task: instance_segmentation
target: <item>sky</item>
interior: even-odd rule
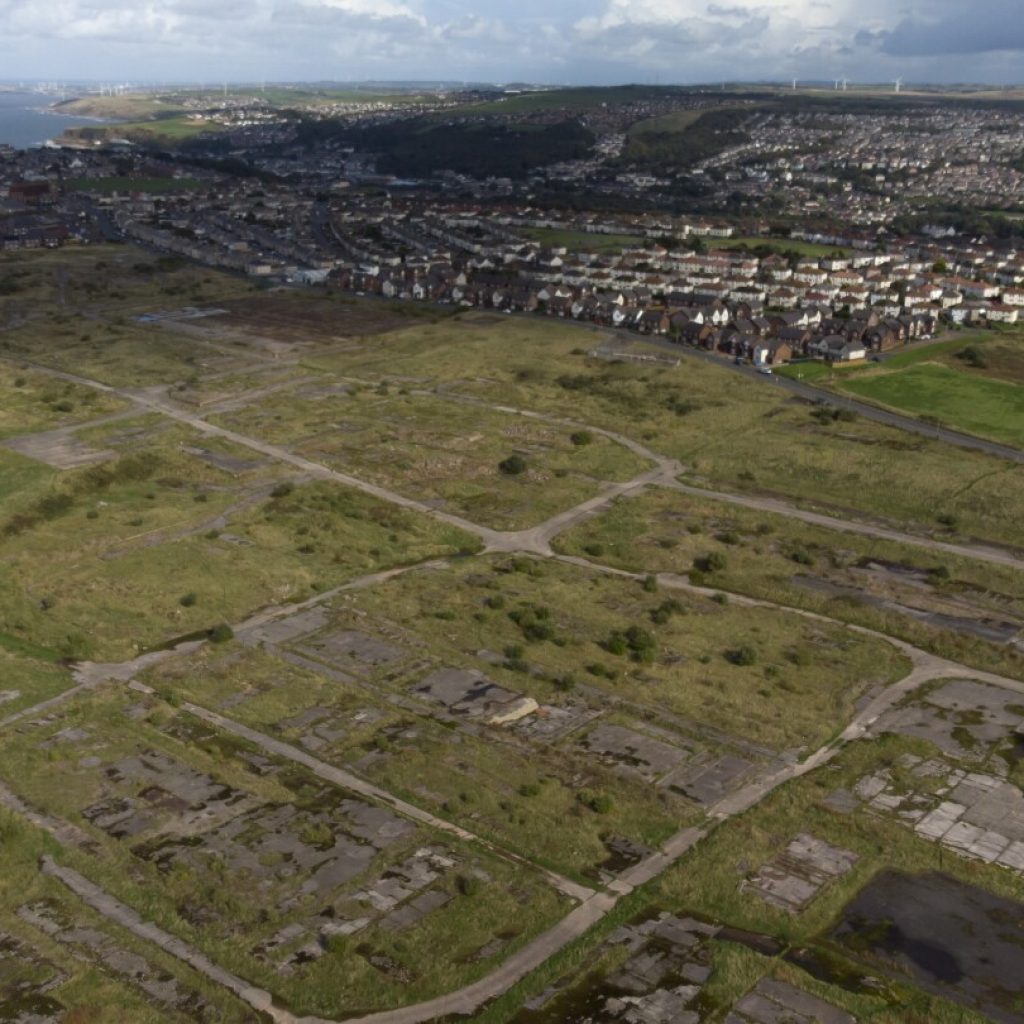
[[[6,80],[89,79],[107,82],[149,82],[429,80],[563,84],[667,83],[848,78],[855,83],[880,81],[1024,83],[1024,0],[595,0],[174,0],[0,0],[0,77]]]

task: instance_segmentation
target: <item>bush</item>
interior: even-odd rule
[[[573,445],[578,446],[583,446],[591,444],[593,440],[593,435],[587,431],[575,431],[570,436],[570,440]]]
[[[501,472],[507,475],[520,475],[528,468],[526,460],[521,456],[517,454],[513,454],[500,462],[498,467]]]
[[[654,637],[648,631],[637,625],[632,625],[625,632],[615,631],[608,637],[602,645],[607,652],[621,656],[628,653],[633,660],[638,662],[649,663],[655,659],[657,652],[657,643]]]
[[[741,666],[750,666],[756,663],[757,655],[755,648],[751,645],[747,644],[726,652],[725,656],[727,661],[734,665]]]
[[[291,494],[294,489],[293,483],[289,481],[285,481],[276,485],[270,493],[272,498],[282,498]]]
[[[211,643],[224,643],[230,641],[234,636],[234,632],[230,625],[225,623],[221,623],[209,630],[208,637]]]
[[[974,368],[982,369],[988,366],[987,360],[982,351],[975,346],[969,346],[957,353],[957,358],[966,363],[969,367]]]
[[[673,615],[686,613],[684,607],[677,599],[672,598],[662,602],[657,608],[651,610],[650,617],[654,623],[660,625],[667,623]]]
[[[725,570],[727,566],[727,560],[724,554],[717,552],[713,552],[701,558],[694,560],[694,567],[702,572],[707,573],[720,572]]]
[[[601,793],[589,793],[585,792],[580,794],[580,799],[583,804],[595,813],[602,815],[609,814],[613,807],[613,803],[612,799],[609,795]]]
[[[477,895],[482,890],[482,882],[478,877],[470,875],[459,875],[456,882],[457,889],[461,895],[469,897]]]
[[[179,599],[179,604],[183,607],[193,607],[197,602],[197,595],[193,592],[188,592]]]

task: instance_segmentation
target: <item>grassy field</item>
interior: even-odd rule
[[[889,645],[783,613],[738,607],[676,592],[651,592],[639,584],[564,565],[496,560],[485,574],[479,565],[444,572],[412,575],[348,597],[351,606],[411,629],[438,652],[475,662],[486,674],[494,670],[477,652],[521,649],[512,663],[525,662],[531,671],[501,678],[502,683],[544,702],[561,703],[579,685],[598,706],[622,702],[634,713],[669,713],[716,728],[772,749],[817,747],[848,715],[857,695],[874,684],[900,678],[907,665]],[[649,634],[650,647],[641,655],[618,646],[612,637],[634,625]],[[546,628],[530,628],[539,608]],[[750,656],[738,656],[739,649],[750,647]]]
[[[64,187],[69,190],[105,193],[124,192],[155,194],[196,190],[202,187],[202,183],[195,178],[121,177],[65,179]]]
[[[524,228],[519,231],[525,237],[549,247],[562,247],[574,252],[590,252],[604,254],[620,253],[622,249],[645,244],[646,239],[641,236],[622,234],[601,234],[588,232],[542,228]]]
[[[263,605],[298,599],[378,569],[475,548],[475,539],[452,528],[331,484],[311,484],[269,495],[282,478],[276,467],[173,427],[149,441],[129,432],[123,443],[133,450],[110,464],[53,475],[23,473],[23,485],[3,499],[6,571],[0,582],[0,605],[6,633],[71,656],[123,657],[181,635],[241,619]],[[210,461],[227,458],[225,470]],[[122,422],[103,430],[125,429]]]
[[[1024,679],[1024,659],[1012,648],[1000,647],[965,633],[929,625],[893,607],[891,603],[966,618],[1024,620],[1024,574],[1005,568],[883,540],[816,527],[778,514],[766,513],[666,490],[656,489],[617,501],[611,508],[560,536],[555,542],[556,550],[635,572],[668,572],[686,576],[714,556],[715,570],[696,569],[706,585],[815,612],[897,636],[953,660]],[[859,595],[833,594],[801,585],[801,581],[822,582]]]
[[[650,467],[626,448],[600,435],[588,435],[587,443],[574,443],[572,429],[425,395],[396,393],[388,387],[308,399],[282,392],[246,409],[213,417],[213,421],[230,429],[294,448],[306,457],[498,529],[522,529],[594,496],[601,481],[625,481]],[[522,459],[522,468],[513,473],[500,468],[510,457]]]
[[[233,718],[299,747],[315,742],[317,757],[364,776],[402,798],[521,855],[569,875],[593,881],[599,866],[611,856],[601,837],[614,835],[657,846],[685,822],[699,819],[699,811],[681,797],[657,790],[642,780],[600,763],[574,744],[530,743],[507,730],[459,730],[434,718],[432,706],[409,699],[391,677],[406,674],[402,664],[345,683],[317,671],[318,664],[296,665],[269,651],[240,651],[207,647],[186,661],[155,668],[145,678],[157,691],[213,708],[230,706]],[[608,794],[613,806],[600,815],[586,807],[580,796],[585,792]],[[375,621],[339,615],[335,625],[374,635]],[[312,711],[319,716],[330,741],[322,741],[303,716]],[[511,672],[489,669],[510,686],[518,685]],[[422,658],[422,649],[410,646],[411,653]]]
[[[969,374],[949,367],[920,363],[897,371],[886,370],[843,382],[843,390],[882,405],[919,416],[933,418],[950,427],[1018,446],[1024,445],[1024,386]]]
[[[0,947],[3,969],[0,973],[0,1018],[12,1021],[50,1019],[108,1024],[160,1024],[197,1019],[223,1021],[227,1024],[244,1024],[253,1020],[252,1011],[179,961],[110,924],[68,893],[61,884],[38,871],[42,855],[59,856],[59,848],[46,833],[23,822],[5,809],[0,809],[0,834],[3,838],[4,869],[0,877]],[[72,941],[49,934],[17,913],[23,908],[41,911],[57,923],[59,929],[83,929]],[[165,993],[175,992],[171,1002],[161,1005],[136,986],[136,981],[157,982]],[[130,970],[140,970],[139,976],[131,977]]]
[[[129,407],[126,402],[82,385],[55,379],[40,372],[29,369],[20,369],[13,365],[0,361],[0,439],[22,434],[73,426],[84,421],[123,411]]]
[[[58,858],[90,877],[167,930],[181,935],[228,968],[275,992],[298,1013],[340,1015],[421,1000],[461,986],[491,969],[488,958],[473,955],[501,932],[507,951],[516,948],[565,912],[564,902],[533,872],[412,824],[372,848],[361,871],[339,883],[320,876],[313,843],[328,851],[353,821],[350,794],[317,781],[306,770],[277,763],[254,769],[250,747],[197,726],[194,719],[157,701],[132,702],[115,691],[76,702],[27,737],[13,736],[0,751],[0,768],[25,800],[82,828],[97,843],[96,855],[65,847]],[[451,866],[443,869],[432,886],[449,900],[414,924],[390,931],[375,920],[352,937],[335,936],[325,956],[281,974],[256,948],[289,925],[314,920],[328,904],[343,918],[372,908],[360,893],[427,845],[445,852]],[[118,766],[136,758],[164,758],[164,784],[174,789],[180,776],[213,794],[172,864],[157,865],[159,853],[182,842],[178,824],[196,817],[198,809],[150,802]],[[132,802],[146,825],[129,837],[107,833],[84,811],[109,798]],[[259,844],[260,828],[304,844],[312,859],[298,847],[294,867]],[[321,834],[325,816],[336,830],[326,846]],[[85,749],[98,753],[91,768],[79,764]],[[224,833],[220,828],[237,819],[246,831]],[[208,844],[229,838],[234,844],[221,853]],[[371,952],[386,966],[371,966]],[[295,817],[279,814],[288,805]],[[447,956],[436,956],[442,943]],[[252,900],[254,885],[262,895]]]
[[[609,334],[595,329],[544,320],[472,315],[437,325],[427,325],[310,358],[309,365],[326,372],[373,381],[410,378],[422,385],[458,382],[456,391],[501,404],[547,412],[625,433],[681,460],[695,482],[746,492],[783,495],[817,508],[864,517],[883,517],[912,530],[944,530],[935,518],[955,519],[962,534],[1013,544],[1021,542],[1016,507],[1024,501],[1024,468],[865,420],[821,424],[805,404],[792,401],[761,382],[738,379],[728,368],[686,359],[678,368],[640,366],[587,358],[586,353]]]
[[[76,140],[103,138],[127,138],[134,141],[174,143],[206,133],[226,131],[226,127],[204,117],[181,114],[174,116],[140,120],[121,120],[109,125],[98,125],[67,129],[64,134],[65,138]]]
[[[765,236],[739,236],[734,238],[709,240],[708,244],[710,248],[731,250],[744,248],[753,249],[761,247],[767,247],[779,253],[797,253],[803,257],[815,258],[834,255],[838,253],[849,253],[838,246],[807,242],[796,239],[763,237]]]

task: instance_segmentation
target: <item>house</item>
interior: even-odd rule
[[[1019,306],[1002,303],[994,303],[989,306],[988,317],[989,321],[1013,324],[1017,323],[1019,318],[1020,310]]]
[[[794,350],[789,342],[779,339],[759,340],[753,345],[752,358],[755,363],[761,365],[777,365],[787,362],[792,358]]]
[[[849,362],[866,359],[867,352],[862,342],[852,341],[841,335],[829,335],[812,344],[811,349],[819,356],[829,362]]]

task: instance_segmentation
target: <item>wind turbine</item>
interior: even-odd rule
[[[793,91],[796,91],[797,89],[798,80],[795,78],[793,78],[792,83],[792,87]]]
[[[842,81],[842,89],[844,92],[848,91],[849,80],[844,78]]]
[[[900,94],[903,83],[903,79],[900,77],[894,81],[895,90],[894,90],[896,94]]]

